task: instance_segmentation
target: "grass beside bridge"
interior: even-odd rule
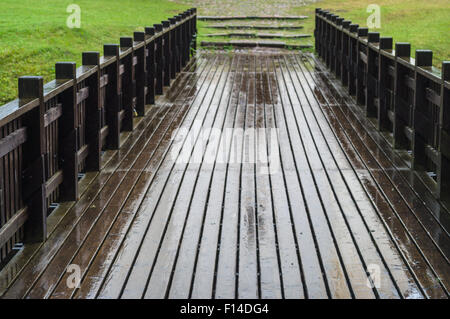
[[[54,78],[54,64],[59,61],[74,61],[81,64],[81,51],[95,50],[102,51],[103,43],[118,43],[120,36],[131,36],[134,31],[142,31],[144,27],[156,23],[188,8],[198,6],[200,15],[212,14],[204,4],[205,0],[76,0],[1,0],[0,5],[0,105],[17,97],[17,77],[24,75],[43,75],[46,82]],[[381,6],[381,29],[375,30],[380,32],[382,36],[392,36],[395,41],[412,43],[413,56],[415,49],[431,49],[434,53],[434,65],[440,67],[443,60],[450,60],[450,43],[448,35],[450,28],[450,2],[446,0],[425,1],[421,0],[377,0],[375,3]],[[329,9],[343,17],[365,27],[368,14],[365,9],[374,0],[325,0],[303,6],[297,6],[299,1],[292,1],[292,6],[279,12],[269,11],[278,7],[279,0],[269,0],[253,7],[255,16],[274,13],[307,15],[311,17],[301,23],[305,28],[299,32],[313,34],[314,26],[314,9],[318,7]],[[71,29],[66,26],[66,19],[71,14],[66,12],[68,5],[74,3],[81,7],[81,29]],[[224,15],[238,15],[242,0],[226,0],[226,7],[222,9]],[[204,34],[214,31],[206,28],[206,23],[199,22],[200,32]],[[288,40],[289,43],[313,43],[313,39]],[[222,5],[218,0],[217,5]]]
[[[103,52],[103,43],[119,43],[119,36],[132,36],[134,31],[143,31],[145,26],[150,26],[187,9],[189,6],[165,0],[19,0],[0,0],[0,106],[17,97],[17,77],[25,75],[43,75],[45,83],[54,78],[54,64],[59,61],[75,61],[77,65],[81,65],[81,52],[86,51],[98,51]],[[65,23],[71,13],[66,12],[67,7],[73,3],[79,5],[81,12],[81,28],[69,29]]]

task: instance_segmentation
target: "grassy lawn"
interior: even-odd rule
[[[450,60],[450,39],[449,35],[450,25],[450,1],[446,0],[435,0],[431,1],[417,0],[324,0],[305,7],[294,7],[290,10],[292,14],[302,14],[310,16],[312,18],[303,22],[305,29],[305,33],[313,33],[314,27],[314,11],[316,7],[328,10],[346,19],[363,26],[368,26],[366,21],[370,13],[366,13],[366,9],[369,4],[375,3],[381,6],[381,28],[372,31],[380,32],[381,36],[392,36],[395,42],[411,42],[412,54],[414,58],[416,49],[428,49],[433,51],[433,64],[437,67],[441,67],[442,61],[446,60]]]
[[[81,64],[81,52],[92,50],[103,52],[103,43],[119,43],[119,36],[132,36],[133,31],[143,31],[145,26],[150,26],[187,9],[189,6],[165,0],[29,0],[0,0],[0,106],[15,98],[17,94],[17,77],[25,75],[43,75],[46,82],[54,78],[54,64],[59,61],[75,61],[77,65]],[[81,9],[81,29],[71,29],[66,26],[66,19],[71,14],[66,12],[67,5],[77,3]]]
[[[0,105],[15,98],[17,94],[17,77],[24,75],[43,75],[46,82],[54,78],[54,64],[59,61],[74,61],[81,64],[81,51],[96,50],[102,52],[103,43],[118,43],[119,36],[131,36],[134,30],[142,30],[146,26],[151,25],[193,6],[204,4],[206,0],[126,0],[0,0]],[[421,0],[378,0],[374,3],[381,5],[381,29],[377,30],[384,36],[392,36],[395,41],[412,43],[413,57],[415,49],[431,49],[434,53],[434,65],[440,68],[442,60],[450,60],[450,41],[448,35],[450,28],[450,1],[446,0],[425,1]],[[305,28],[297,32],[312,34],[314,29],[314,8],[319,7],[330,10],[365,27],[368,14],[365,9],[374,0],[324,0],[305,6],[296,7],[297,1],[292,1],[292,6],[283,8],[278,14],[298,14],[311,16],[301,23]],[[71,29],[66,26],[66,20],[69,15],[66,11],[67,5],[77,3],[81,8],[81,29]],[[259,6],[250,6],[245,10],[254,10],[254,15],[273,14],[279,0],[266,0]],[[224,15],[240,14],[244,7],[241,0],[228,0],[224,2],[230,10],[222,9]],[[226,40],[227,38],[211,38],[202,36],[207,33],[219,33],[225,30],[208,29],[206,22],[199,21],[200,40]],[[285,41],[291,43],[313,44],[313,38]],[[208,7],[200,7],[199,14],[215,14],[208,11]],[[221,2],[217,0],[217,5],[222,7]]]

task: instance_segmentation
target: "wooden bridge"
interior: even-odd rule
[[[72,63],[56,64],[56,80],[44,85],[39,77],[19,78],[19,99],[0,108],[1,256],[0,293],[3,298],[448,298],[450,286],[449,191],[450,63],[444,62],[441,76],[431,65],[431,52],[417,51],[415,60],[409,58],[409,45],[397,43],[392,51],[392,39],[382,38],[318,8],[316,15],[316,54],[265,48],[229,51],[195,51],[196,9],[192,9],[130,38],[122,38],[120,45],[105,45],[104,58],[95,52],[83,53],[83,66],[78,68]]]

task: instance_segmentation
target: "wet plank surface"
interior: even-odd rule
[[[436,201],[384,138],[362,114],[362,110],[312,54],[237,51],[233,53],[210,52],[200,53],[178,78],[170,91],[159,99],[118,151],[104,163],[104,168],[87,186],[81,197],[51,229],[48,240],[44,244],[26,246],[0,273],[0,292],[3,298],[448,298],[450,283],[449,212]],[[67,272],[69,265],[78,265],[82,281],[78,287],[71,286],[74,272]]]

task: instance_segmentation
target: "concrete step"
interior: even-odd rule
[[[303,20],[309,18],[306,16],[278,16],[274,15],[276,16],[198,16],[197,18],[198,20],[211,21],[217,21],[236,20],[251,20],[249,19],[256,20]]]
[[[241,32],[230,32],[228,33],[219,33],[207,34],[204,36],[211,37],[239,37],[260,38],[276,38],[291,39],[308,38],[312,36],[309,34],[291,34],[269,33],[263,33]]]
[[[303,26],[279,26],[259,25],[209,25],[211,26],[206,26],[207,28],[226,29],[246,29],[265,30],[298,30],[303,28]]]
[[[298,49],[302,49],[311,48],[313,45],[295,45],[287,44],[281,41],[259,41],[237,40],[233,40],[231,41],[202,41],[200,45],[203,47],[218,47],[220,48],[228,46],[237,47],[266,47],[273,48]]]

